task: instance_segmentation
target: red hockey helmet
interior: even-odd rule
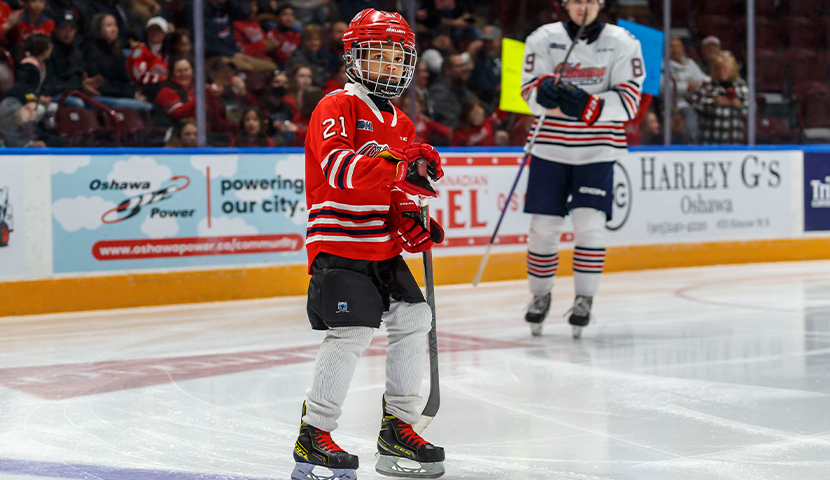
[[[415,36],[408,24],[400,14],[368,8],[357,14],[351,21],[348,29],[343,33],[345,71],[349,79],[366,87],[370,93],[386,98],[399,97],[409,85],[414,75],[417,53],[415,49]]]

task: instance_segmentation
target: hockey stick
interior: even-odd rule
[[[538,134],[546,117],[546,113],[542,113],[538,119],[536,127],[530,140],[525,147],[525,155],[512,186],[509,194],[506,199],[499,218],[489,242],[486,247],[484,255],[472,283],[473,287],[479,284],[490,255],[492,247],[497,237],[497,234],[523,170],[528,162]],[[587,18],[587,9],[586,9],[580,26],[578,30],[574,41],[567,52],[561,66],[567,65],[568,60],[576,44],[583,34]],[[550,75],[546,75],[536,80],[537,88],[539,83]],[[561,76],[557,76],[556,83],[560,82]],[[555,73],[553,75],[561,75],[561,71],[559,74]]]
[[[424,270],[426,293],[426,299],[432,314],[431,329],[428,334],[429,357],[430,363],[430,390],[428,398],[419,421],[412,427],[419,435],[429,425],[436,415],[440,405],[437,338],[436,327],[436,315],[432,255],[431,249],[423,253]],[[420,215],[425,228],[429,231],[430,223],[428,204],[428,198],[419,197]]]

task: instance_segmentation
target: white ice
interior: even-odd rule
[[[440,343],[441,409],[424,438],[447,449],[447,479],[630,479],[635,480],[830,479],[830,261],[678,269],[606,274],[594,303],[595,320],[575,342],[563,316],[573,297],[572,278],[557,278],[552,309],[541,337],[531,337],[522,315],[529,297],[524,281],[438,288],[436,295]],[[0,479],[90,478],[101,479],[287,479],[294,465],[291,456],[305,390],[309,385],[314,354],[323,334],[307,327],[304,296],[263,300],[0,318]],[[383,329],[361,362],[333,439],[361,459],[360,480],[384,478],[373,471],[384,379]]]

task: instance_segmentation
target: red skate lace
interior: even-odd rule
[[[428,443],[414,431],[411,425],[405,423],[399,420],[399,426],[400,432],[404,441],[408,441],[412,443],[417,449]]]
[[[317,443],[324,449],[331,452],[345,452],[331,439],[330,432],[326,432],[321,430],[316,430],[317,439]]]

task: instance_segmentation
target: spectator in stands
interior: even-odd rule
[[[243,110],[246,104],[245,99],[248,95],[246,82],[238,75],[237,67],[231,62],[220,57],[211,58],[206,67],[211,83],[209,87],[220,101],[224,107],[226,117],[229,121],[237,124],[241,122]]]
[[[265,124],[269,135],[273,140],[276,146],[284,146],[290,144],[293,140],[294,134],[297,130],[297,126],[294,122],[299,115],[293,104],[289,102],[288,87],[289,82],[287,74],[281,71],[274,71],[268,80],[270,89],[263,94],[256,96],[249,94],[248,101],[251,105],[259,106],[264,112]]]
[[[14,45],[22,45],[25,40],[30,36],[34,34],[43,34],[48,37],[54,28],[55,24],[53,20],[48,19],[44,13],[46,6],[46,0],[25,0],[21,3],[23,7],[23,14],[19,16],[9,17],[8,22],[10,27],[6,36],[8,43]],[[15,18],[18,20],[12,24]]]
[[[465,102],[462,108],[458,128],[454,131],[451,146],[496,146],[497,128],[494,119],[492,115],[488,117],[484,108],[478,99],[475,99]],[[502,131],[499,135],[499,139],[500,146],[505,146],[508,142],[508,137],[506,132]]]
[[[323,97],[322,90],[316,86],[311,86],[302,90],[298,98],[298,104],[299,116],[297,122],[297,131],[292,142],[292,146],[300,147],[305,145],[305,138],[307,133],[311,115],[314,109]]]
[[[716,58],[721,50],[721,42],[717,37],[710,35],[703,39],[701,43],[701,55],[703,62],[702,70],[706,75],[711,76]]]
[[[306,65],[312,69],[312,83],[316,86],[322,87],[330,76],[335,61],[330,56],[328,52],[322,49],[322,32],[320,27],[314,24],[310,24],[303,28],[301,35],[301,46],[294,51],[288,65],[289,69],[298,64]]]
[[[473,8],[473,0],[455,0],[451,1],[437,0],[422,0],[421,5],[421,21],[429,28],[434,28],[440,25],[452,29],[452,40],[458,44],[465,39],[471,40],[477,37],[473,27],[476,21],[476,19],[472,12]]]
[[[173,61],[170,68],[171,74],[169,81],[165,82],[154,100],[155,105],[154,114],[154,124],[164,126],[189,118],[195,118],[196,106],[195,84],[193,80],[193,68],[189,59],[181,58]],[[220,98],[222,91],[211,86],[206,86],[206,113],[209,130],[213,132],[228,132],[235,133],[238,127],[235,123],[228,121],[225,115],[225,110]]]
[[[420,57],[420,60],[425,63],[430,73],[434,75],[440,75],[442,70],[443,60],[455,49],[451,37],[451,28],[444,26],[439,26],[433,30],[429,48],[426,49]]]
[[[327,54],[337,62],[341,62],[344,54],[344,45],[342,39],[343,34],[348,27],[347,23],[342,21],[338,21],[332,24],[329,35],[329,40],[325,48]]]
[[[340,12],[336,1],[328,0],[318,0],[310,1],[307,0],[303,1],[293,1],[291,2],[295,9],[295,15],[298,21],[303,25],[315,24],[323,26],[328,26],[341,19]]]
[[[280,5],[280,0],[259,0],[258,5],[258,10],[257,19],[264,31],[269,32],[277,27],[279,20],[277,12],[278,12]]]
[[[195,120],[187,118],[178,122],[172,127],[169,130],[169,140],[165,143],[165,148],[198,148],[198,130]]]
[[[131,82],[126,66],[126,61],[123,55],[118,26],[116,18],[108,13],[98,13],[90,21],[92,40],[88,42],[84,51],[85,57],[89,59],[87,65],[88,75],[94,77],[100,74],[104,79],[103,83],[98,89],[103,96],[94,98],[100,102],[112,108],[125,108],[144,111],[152,110],[152,106]]]
[[[312,86],[312,71],[307,65],[297,64],[292,67],[289,74],[289,89],[290,101],[295,108],[298,108],[299,102],[299,96],[301,91]]]
[[[345,72],[345,65],[342,60],[338,64],[337,68],[335,72],[329,80],[325,83],[323,89],[323,93],[327,95],[332,92],[344,88],[346,84],[349,80]]]
[[[688,92],[696,90],[704,82],[711,79],[704,74],[696,63],[685,55],[685,47],[681,38],[675,36],[671,38],[670,47],[670,65],[671,77],[676,88],[675,107],[684,115],[684,123],[688,136],[696,138],[698,121],[696,112],[689,104],[686,99]]]
[[[258,108],[254,107],[249,107],[244,110],[240,124],[240,132],[232,141],[230,147],[274,147],[275,145],[273,140],[267,136],[264,123],[264,117]]]
[[[95,27],[92,21],[96,15],[103,14],[109,14],[116,22],[118,37],[121,41],[121,45],[127,48],[131,48],[131,41],[138,41],[143,38],[143,23],[135,24],[132,15],[129,14],[129,8],[126,8],[123,0],[86,0],[79,2],[75,2],[75,6],[78,10],[84,32],[92,37],[93,41],[96,38]]]
[[[168,45],[166,50],[171,58],[192,58],[192,43],[190,39],[190,32],[185,29],[177,29],[166,37]]]
[[[472,70],[469,62],[465,61],[460,54],[450,54],[442,66],[443,76],[438,79],[429,90],[433,100],[438,107],[435,113],[435,120],[451,128],[455,128],[458,124],[462,105],[466,102],[475,99],[475,95],[466,87]]]
[[[167,15],[156,0],[127,0],[128,10],[133,19],[137,25],[146,25],[151,18],[160,17],[164,17]],[[169,33],[169,31],[165,29],[165,33]],[[169,18],[165,18],[165,20],[169,20]]]
[[[279,6],[276,13],[277,17],[277,27],[269,32],[269,36],[273,37],[277,42],[277,47],[274,54],[274,58],[281,66],[285,66],[295,51],[301,44],[300,34],[294,29],[296,21],[293,8],[290,4],[286,3]]]
[[[168,73],[167,64],[169,60],[167,53],[164,49],[165,45],[165,38],[169,28],[168,22],[163,17],[153,17],[146,22],[146,43],[138,43],[130,54],[126,64],[131,80],[138,85],[146,85],[166,80]]]
[[[685,116],[680,111],[676,110],[672,113],[670,129],[671,127],[671,134],[670,145],[694,145],[696,142],[696,137],[693,137],[689,134],[685,125]]]
[[[480,99],[488,105],[490,112],[498,105],[501,77],[501,53],[502,33],[498,27],[490,25],[482,29],[480,40],[471,42],[468,51],[472,56],[474,65],[469,84],[470,90],[476,94]],[[477,51],[471,49],[478,41],[481,46]]]
[[[256,19],[259,9],[257,0],[245,0],[251,12],[248,19],[233,22],[235,40],[240,50],[245,54],[268,61],[272,66],[269,71],[273,71],[277,67],[266,58],[272,54],[277,45],[277,40],[272,37],[266,37],[265,33]]]
[[[427,65],[424,61],[419,60],[416,66],[414,79],[414,83],[417,95],[421,97],[424,103],[424,114],[430,118],[434,116],[434,104],[429,93],[428,86],[430,75]]]
[[[427,143],[434,146],[446,146],[450,145],[453,132],[450,128],[432,119],[426,115],[425,108],[425,102],[423,96],[416,92],[415,96],[416,102],[416,114],[414,122],[416,133],[415,142]],[[410,115],[410,95],[406,93],[399,98],[399,107],[405,114]]]
[[[243,53],[236,42],[232,23],[236,21],[243,21],[248,19],[251,13],[248,4],[241,0],[205,0],[204,5],[205,46],[206,58],[217,57],[224,57],[229,59],[239,68],[243,70],[262,71],[273,70],[274,66],[271,62]],[[192,8],[188,8],[187,24],[192,26]]]
[[[661,145],[664,143],[658,117],[653,111],[649,111],[644,118],[640,128],[640,145]]]
[[[42,89],[47,73],[47,67],[46,63],[52,53],[53,47],[49,36],[44,34],[37,33],[29,36],[23,43],[23,50],[26,52],[27,56],[23,58],[15,70],[15,85],[25,84],[31,86],[37,96],[42,96]],[[46,97],[44,103],[48,103],[50,98]]]
[[[24,84],[18,84],[9,89],[0,103],[0,135],[6,147],[42,147],[46,144],[38,139],[36,126],[38,102],[36,93],[30,85]]]
[[[59,15],[52,35],[53,45],[53,51],[46,64],[46,79],[44,83],[43,94],[50,96],[57,96],[68,90],[77,90],[92,96],[102,96],[99,88],[103,85],[104,79],[102,75],[88,77],[87,72],[86,61],[76,39],[77,27],[77,18],[73,10],[65,10]]]
[[[700,125],[699,130],[700,142],[704,144],[731,144],[744,143],[746,139],[746,117],[748,110],[748,89],[746,84],[739,76],[737,61],[729,51],[721,51],[716,58],[713,70],[712,80],[704,83],[698,90],[690,93],[689,101],[698,112],[700,116]]]

